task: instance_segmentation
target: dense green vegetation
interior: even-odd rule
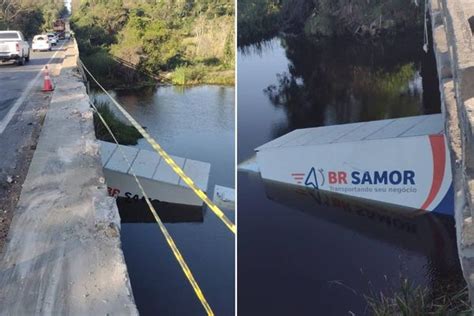
[[[73,6],[72,26],[79,44],[82,59],[96,76],[110,85],[118,85],[124,78],[129,88],[131,82],[143,84],[148,76],[139,76],[131,68],[169,80],[176,84],[216,83],[223,84],[234,84],[234,5],[232,0],[205,0],[167,1],[85,0]],[[128,61],[129,66],[118,66],[117,59]]]
[[[94,100],[93,102],[96,107],[98,112],[102,117],[107,124],[119,143],[125,145],[137,145],[138,139],[142,138],[141,134],[137,131],[135,127],[126,124],[120,120],[110,108],[110,104],[106,102]],[[105,141],[111,142],[115,142],[113,138],[104,124],[100,118],[97,113],[94,113],[94,126],[96,138]]]
[[[415,0],[238,0],[238,11],[239,45],[243,45],[266,37],[280,31],[284,32],[301,33],[312,36],[325,37],[357,36],[372,37],[382,34],[398,34],[418,27],[423,18],[423,4],[418,7]]]
[[[52,30],[53,22],[58,18],[67,14],[67,10],[64,6],[64,0],[0,0],[0,29],[3,30],[7,29],[16,30],[20,30],[28,38],[29,38],[44,31]]]

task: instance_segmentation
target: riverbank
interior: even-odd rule
[[[223,69],[217,67],[205,68],[201,66],[195,66],[193,67],[178,67],[175,71],[171,72],[169,76],[171,80],[172,84],[181,86],[204,85],[213,85],[234,86],[235,82],[235,70]]]
[[[101,84],[104,88],[114,90],[138,90],[159,85],[193,86],[200,85],[210,85],[235,86],[235,70],[219,64],[215,65],[207,65],[202,63],[195,65],[181,66],[171,71],[160,71],[155,74],[143,71],[137,65],[123,64],[118,61],[106,52],[104,51],[99,53],[82,57],[83,62]]]

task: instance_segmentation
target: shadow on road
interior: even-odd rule
[[[28,62],[23,66],[21,66],[17,65],[16,61],[14,61],[0,62],[0,69],[3,69],[18,68],[19,71],[23,69],[25,67],[30,66],[28,65],[35,66],[49,64],[61,64],[63,60],[63,58],[58,58],[58,57],[51,59],[51,56],[48,57],[48,56],[40,58],[36,58],[37,55],[32,55],[30,61]]]
[[[55,58],[51,59],[51,57],[47,57],[43,58],[32,58],[28,64],[27,62],[27,66],[29,64],[33,65],[52,64],[61,64],[63,59],[61,58]]]
[[[0,99],[0,118],[2,118],[3,119],[12,105],[13,105],[18,98],[14,97],[12,97],[14,98]]]
[[[19,67],[21,67],[17,65],[15,61],[8,61],[6,62],[0,62],[0,67],[4,68],[8,68]]]

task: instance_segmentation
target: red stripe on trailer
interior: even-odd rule
[[[446,161],[446,151],[444,139],[444,135],[430,135],[429,138],[431,146],[433,159],[433,179],[429,194],[427,198],[421,207],[421,209],[426,209],[432,202],[438,194],[442,184],[445,171]]]

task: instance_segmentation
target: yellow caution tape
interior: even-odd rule
[[[132,164],[130,162],[120,146],[118,147],[123,157],[127,163],[130,167],[130,172],[133,176],[140,190],[144,197],[146,202],[167,242],[171,249],[176,259],[180,265],[186,277],[193,288],[196,295],[200,301],[209,316],[214,316],[214,314],[204,295],[194,277],[192,273],[168,231],[155,209],[147,195],[144,189],[133,170]],[[95,106],[91,101],[90,104],[95,110],[98,116],[116,143],[119,146],[119,144],[115,136],[106,122]]]
[[[113,102],[122,113],[147,141],[152,147],[166,162],[173,170],[193,191],[218,217],[235,235],[236,231],[236,226],[212,200],[208,198],[206,194],[194,184],[191,178],[187,176],[184,172],[166,152],[162,148],[141,126],[99,83],[81,61],[82,66],[95,82]]]

